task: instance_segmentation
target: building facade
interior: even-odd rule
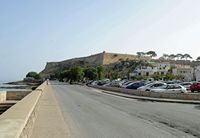
[[[172,73],[175,75],[179,75],[184,77],[184,81],[193,81],[194,79],[194,70],[191,66],[187,65],[176,65],[174,69],[173,68]]]
[[[198,67],[195,67],[195,77],[196,81],[198,81],[199,83],[200,79],[200,66],[196,66]]]
[[[136,76],[144,76],[159,75],[166,75],[169,71],[171,67],[169,63],[152,63],[152,66],[142,66],[137,68],[131,73],[130,74],[131,77]]]

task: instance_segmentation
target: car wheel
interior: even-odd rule
[[[146,91],[150,91],[150,89],[146,89]]]
[[[194,92],[194,90],[191,90],[191,92]]]

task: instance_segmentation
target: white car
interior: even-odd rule
[[[152,89],[161,87],[168,84],[161,82],[152,82],[154,83],[150,83],[137,89],[137,90],[142,91],[150,91]]]
[[[180,83],[180,85],[184,86],[187,90],[190,90],[190,86],[192,85],[192,82],[182,82],[184,83]]]
[[[152,92],[165,92],[180,93],[187,93],[187,89],[183,86],[178,84],[167,84],[169,85],[165,85],[159,88],[155,88],[150,90]]]

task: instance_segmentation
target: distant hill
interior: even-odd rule
[[[148,57],[144,57],[139,59],[138,56],[129,54],[125,54],[113,53],[101,52],[103,53],[97,53],[99,54],[92,55],[85,57],[75,58],[66,60],[59,62],[48,62],[45,68],[41,73],[47,75],[53,74],[54,73],[60,70],[66,69],[71,67],[74,66],[80,66],[84,67],[93,66],[98,66],[100,65],[105,66],[121,62],[121,61],[132,60],[145,60],[149,59]]]

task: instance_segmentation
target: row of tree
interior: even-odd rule
[[[176,54],[163,54],[163,56],[161,58],[168,60],[184,60],[193,59],[193,57],[189,54],[185,53],[187,54],[183,54],[180,53]],[[155,57],[157,57],[157,55],[155,51],[150,51],[146,52],[137,52],[137,56],[139,57],[148,56],[152,58]],[[195,60],[200,61],[200,56]]]
[[[189,54],[183,54],[179,53],[177,54],[163,54],[162,58],[170,60],[184,60],[193,59],[191,55]]]
[[[97,79],[99,80],[103,78],[104,76],[104,68],[102,66],[94,67],[83,68],[78,66],[74,66],[76,67],[73,67],[67,70],[65,70],[55,74],[54,76],[51,76],[51,78],[56,78],[60,80],[61,81],[65,80],[65,81],[73,83],[74,82],[79,82],[83,80],[83,79],[92,80],[97,80]]]

